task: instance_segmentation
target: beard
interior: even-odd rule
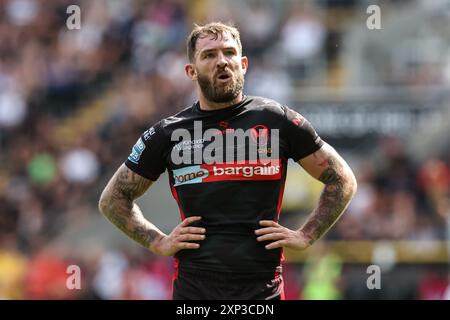
[[[230,79],[227,83],[217,83],[216,78],[210,80],[208,76],[198,73],[198,83],[202,92],[206,99],[212,102],[219,103],[223,103],[232,101],[242,92],[244,84],[244,76],[242,72],[238,72],[236,78],[234,72]]]

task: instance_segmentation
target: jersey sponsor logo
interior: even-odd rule
[[[193,164],[200,165],[205,163],[208,164],[238,161],[243,161],[246,159],[260,159],[264,160],[273,159],[279,159],[279,129],[270,129],[265,125],[259,124],[246,130],[239,128],[236,129],[228,127],[222,130],[215,128],[210,128],[203,131],[202,121],[194,121],[193,136],[192,135],[192,129],[179,128],[173,131],[171,135],[171,141],[176,143],[172,148],[170,156],[173,164],[178,165],[182,164],[187,165]]]
[[[155,133],[155,129],[156,128],[152,127],[151,128],[144,132],[144,138],[146,141],[150,139],[150,137]]]
[[[132,151],[128,158],[128,160],[136,164],[138,164],[141,156],[146,147],[144,143],[140,137],[134,146],[133,145]]]
[[[174,149],[175,149],[178,151],[190,150],[195,149],[200,149],[202,148],[205,141],[205,139],[199,139],[195,140],[184,140],[181,142],[176,144],[173,148]]]
[[[174,186],[178,186],[186,184],[204,183],[220,181],[243,180],[277,180],[281,179],[281,167],[280,160],[278,159],[266,162],[262,161],[253,162],[247,161],[240,163],[205,164],[186,167],[173,170]]]
[[[181,185],[184,184],[188,184],[199,183],[209,176],[209,172],[206,168],[202,168],[202,167],[198,165],[199,166],[192,166],[184,168],[174,170],[173,172],[173,176],[175,181],[175,186]]]

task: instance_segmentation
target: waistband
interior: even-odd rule
[[[276,268],[273,272],[224,272],[199,269],[192,266],[179,266],[177,269],[177,273],[178,277],[182,276],[193,277],[203,280],[221,282],[228,282],[255,281],[267,281],[275,279],[282,275],[282,267],[280,266]]]

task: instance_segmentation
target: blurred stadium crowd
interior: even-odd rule
[[[342,68],[341,42],[346,31],[341,21],[347,25],[357,16],[364,15],[367,2],[352,0],[304,2],[294,1],[179,1],[175,0],[135,1],[128,0],[86,1],[2,0],[0,7],[0,299],[78,298],[109,299],[170,299],[172,260],[145,253],[142,249],[106,251],[93,245],[89,252],[71,252],[69,248],[59,246],[56,239],[68,225],[82,227],[96,214],[99,192],[112,172],[124,161],[137,137],[155,121],[171,114],[195,101],[193,86],[184,76],[185,51],[184,40],[194,21],[217,20],[232,20],[240,27],[245,54],[250,57],[250,71],[246,79],[246,93],[254,95],[264,95],[293,105],[302,88],[313,85],[331,89],[343,84],[336,79]],[[358,193],[347,213],[326,238],[330,240],[446,240],[450,210],[450,153],[447,148],[438,156],[418,162],[410,157],[401,138],[386,135],[379,139],[371,154],[352,155],[359,160],[354,168],[359,182]],[[343,266],[338,257],[323,255],[334,262],[334,269],[308,268],[315,258],[303,267],[286,265],[287,298],[357,298],[362,296],[351,292],[342,275]],[[446,271],[438,276],[434,273],[419,280],[404,298],[443,298],[448,281]],[[441,66],[417,66],[421,71],[414,79],[426,84],[450,85],[449,78],[438,75],[448,61]],[[66,290],[66,269],[69,264],[80,265],[82,272],[82,290]],[[81,30],[68,30],[66,7],[77,3],[81,8]],[[396,81],[407,86],[410,79],[391,77],[383,84],[392,85]]]

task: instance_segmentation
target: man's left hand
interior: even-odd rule
[[[298,250],[304,250],[310,246],[310,239],[304,235],[300,229],[295,231],[282,226],[274,221],[268,220],[261,220],[259,224],[263,227],[254,231],[257,236],[257,241],[274,241],[271,243],[266,245],[265,248],[269,250],[282,247],[286,247]]]

